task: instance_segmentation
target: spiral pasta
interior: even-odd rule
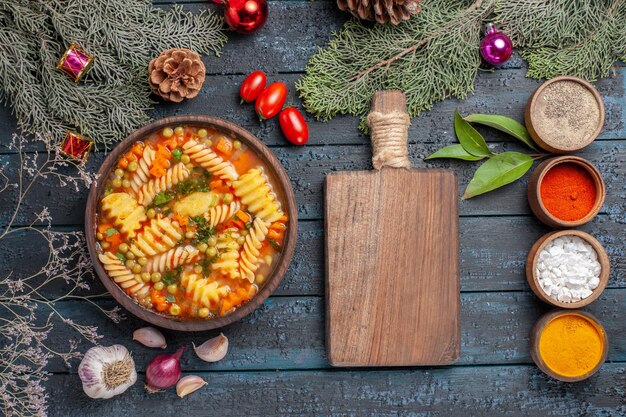
[[[229,204],[220,204],[216,206],[211,208],[204,216],[208,226],[213,228],[219,224],[223,223],[234,216],[240,208],[240,203],[234,201]]]
[[[254,282],[255,277],[255,273],[258,268],[258,260],[260,253],[259,249],[262,247],[262,244],[266,237],[268,232],[268,225],[261,218],[257,217],[254,221],[249,233],[245,238],[245,239],[239,260],[240,274],[243,279],[247,279],[250,283]]]
[[[119,258],[110,252],[105,252],[98,255],[98,256],[109,276],[115,282],[128,293],[141,300],[148,295],[150,288],[139,278],[138,274],[133,274],[130,269],[125,266]]]
[[[219,177],[220,179],[233,181],[238,178],[238,174],[233,165],[229,161],[225,161],[208,147],[201,143],[199,143],[194,140],[190,140],[183,145],[183,152],[188,155],[193,162],[204,168],[213,175]]]
[[[133,243],[129,246],[129,250],[137,257],[145,257],[152,256],[170,249],[174,247],[183,237],[179,224],[170,220],[169,218],[159,216],[151,221],[137,237]]]
[[[181,283],[185,288],[186,295],[190,296],[193,304],[200,305],[206,307],[214,308],[221,298],[228,294],[231,290],[228,285],[220,285],[216,282],[211,282],[210,284],[208,278],[202,278],[196,274],[191,274],[183,273],[181,276]]]
[[[183,163],[179,163],[169,168],[163,176],[159,178],[153,178],[141,187],[138,193],[138,199],[139,203],[145,206],[149,205],[157,194],[171,188],[172,187],[189,176],[190,172]]]
[[[236,240],[241,236],[235,228],[230,228],[225,230],[217,236],[217,242],[216,247],[218,251],[217,259],[211,266],[212,270],[221,272],[223,274],[227,275],[231,278],[239,278],[239,268],[238,264],[239,252],[240,247]]]
[[[233,184],[236,195],[241,199],[241,203],[248,206],[248,211],[260,218],[267,223],[275,222],[283,216],[282,212],[266,176],[260,168],[252,168],[242,175]]]
[[[168,270],[172,270],[181,265],[192,262],[199,256],[199,250],[195,247],[191,245],[187,245],[185,246],[180,246],[171,249],[166,252],[156,255],[149,259],[147,264],[143,267],[142,272],[150,272],[148,273],[158,272],[162,273]]]
[[[142,222],[147,219],[144,208],[128,193],[112,193],[101,199],[101,210],[110,217],[122,233],[127,233],[130,238],[135,237],[137,229],[141,228]]]
[[[150,179],[151,175],[149,172],[150,167],[155,157],[156,152],[148,145],[146,145],[143,152],[142,158],[138,162],[138,167],[137,169],[130,179],[130,184],[133,191],[138,194],[142,186],[147,183]]]

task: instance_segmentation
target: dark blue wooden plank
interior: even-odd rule
[[[172,351],[181,346],[189,346],[192,342],[197,345],[222,331],[230,340],[230,350],[225,359],[215,364],[208,364],[198,359],[193,352],[188,351],[183,362],[183,369],[190,371],[234,371],[276,369],[315,369],[328,367],[324,346],[324,306],[322,297],[272,297],[251,315],[238,322],[217,331],[196,333],[164,331],[169,345],[168,351]],[[532,364],[528,348],[530,331],[539,316],[551,308],[528,291],[516,292],[461,293],[461,320],[462,324],[461,355],[458,365],[521,364]],[[156,349],[148,349],[131,340],[132,332],[145,324],[133,317],[114,325],[93,307],[84,302],[68,301],[56,304],[58,311],[77,322],[97,325],[105,336],[101,343],[107,345],[115,343],[127,346],[132,352],[139,369],[144,369],[151,358],[158,353]],[[586,310],[594,313],[606,328],[610,341],[608,361],[626,361],[626,314],[622,307],[626,302],[626,290],[609,289]],[[61,348],[73,334],[64,327],[60,325],[48,339],[53,348]],[[108,309],[116,304],[111,300],[99,300],[97,304]],[[56,372],[66,370],[62,364],[54,363],[51,370]]]
[[[50,413],[55,416],[75,417],[129,415],[250,416],[395,416],[410,417],[445,416],[456,417],[479,416],[626,416],[624,399],[626,380],[626,365],[622,364],[606,364],[599,374],[587,382],[575,384],[562,383],[550,379],[533,366],[518,366],[460,367],[433,369],[379,370],[366,372],[345,370],[319,371],[220,373],[199,373],[208,382],[207,386],[183,399],[177,398],[173,390],[155,395],[147,394],[142,385],[143,375],[127,393],[109,400],[94,401],[84,395],[76,375],[53,375],[45,385],[50,393]]]

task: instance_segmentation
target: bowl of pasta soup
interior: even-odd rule
[[[97,275],[114,298],[131,313],[155,325],[176,330],[196,331],[213,329],[227,325],[249,314],[274,291],[288,268],[295,247],[297,231],[297,210],[291,184],[280,163],[271,151],[249,132],[227,121],[205,116],[179,116],[156,121],[134,132],[115,147],[102,164],[97,181],[90,190],[85,217],[87,244]]]

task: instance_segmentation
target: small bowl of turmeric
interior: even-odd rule
[[[556,310],[547,313],[540,318],[532,329],[530,337],[530,350],[531,356],[536,365],[546,374],[555,379],[566,382],[578,382],[586,379],[595,374],[606,360],[608,352],[608,339],[605,329],[593,315],[584,311]]]
[[[590,221],[597,215],[603,205],[606,194],[606,187],[599,170],[590,162],[583,158],[575,156],[562,156],[549,159],[538,165],[531,175],[528,187],[528,199],[530,207],[536,217],[546,225],[556,228],[568,228],[577,227]]]

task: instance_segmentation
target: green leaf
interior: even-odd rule
[[[495,155],[480,166],[475,173],[474,176],[468,185],[462,198],[467,199],[496,189],[512,182],[522,177],[531,167],[534,161],[532,157],[526,154],[515,152],[503,152],[505,153]]]
[[[176,301],[175,296],[171,295],[169,295],[165,297],[166,301],[172,303],[174,303]]]
[[[123,262],[126,262],[127,259],[126,256],[122,253],[119,252],[114,255]]]
[[[110,228],[106,230],[105,233],[107,237],[110,237],[115,234],[118,233],[117,229],[114,228]]]
[[[268,241],[271,247],[275,250],[279,252],[281,251],[281,247],[280,246],[276,240],[272,238],[267,238]]]
[[[172,196],[172,194],[167,192],[160,192],[155,196],[153,204],[156,206],[161,206],[165,204],[171,200]]]
[[[487,145],[483,137],[456,111],[454,121],[455,132],[460,143],[465,150],[470,154],[479,157],[484,157],[491,156],[492,154]]]
[[[527,130],[522,124],[510,118],[501,115],[479,114],[472,114],[465,117],[465,120],[471,123],[476,123],[488,126],[494,128],[510,135],[521,141],[533,150],[539,152],[539,151],[534,143]]]
[[[470,154],[464,149],[462,145],[457,144],[453,145],[447,146],[437,151],[429,156],[425,158],[426,160],[440,158],[451,158],[464,160],[469,161],[477,161],[483,159],[483,157],[477,156]]]

